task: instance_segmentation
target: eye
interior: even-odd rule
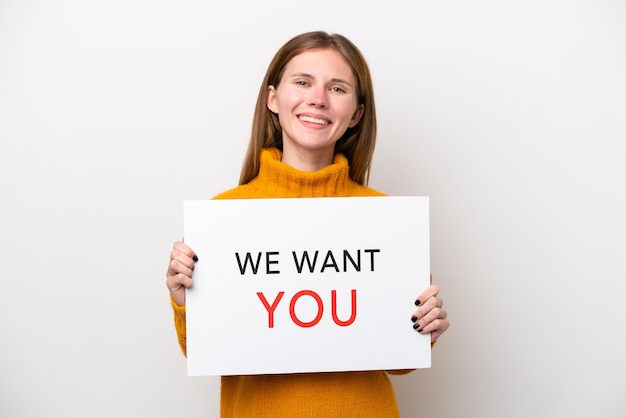
[[[299,80],[294,83],[297,85],[302,86],[306,86],[309,84],[305,81],[303,80]]]
[[[336,86],[335,87],[331,87],[331,89],[330,90],[334,92],[340,93],[344,93],[346,92],[343,88]]]

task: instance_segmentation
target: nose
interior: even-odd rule
[[[327,90],[323,87],[316,87],[310,89],[309,101],[309,105],[323,108],[327,107]]]

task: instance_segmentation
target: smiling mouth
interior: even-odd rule
[[[324,126],[329,124],[330,122],[327,120],[323,119],[315,118],[308,116],[301,115],[300,117],[299,115],[299,119],[304,122],[308,122],[317,124],[322,125]]]

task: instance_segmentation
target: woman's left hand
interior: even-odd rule
[[[442,308],[443,304],[442,299],[438,297],[439,291],[438,286],[432,284],[416,299],[415,303],[418,307],[411,319],[414,324],[413,326],[419,333],[431,333],[431,342],[435,342],[450,326],[449,320],[447,318],[447,312]]]

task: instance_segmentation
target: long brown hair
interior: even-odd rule
[[[377,129],[373,88],[370,71],[366,61],[358,48],[344,36],[315,30],[295,36],[280,48],[271,61],[259,90],[253,120],[250,140],[240,175],[239,184],[246,184],[259,174],[261,148],[276,147],[282,151],[282,131],[278,117],[267,108],[268,86],[278,86],[282,78],[285,67],[291,59],[307,50],[316,49],[332,49],[341,53],[353,71],[356,81],[357,104],[364,106],[364,113],[357,125],[348,129],[335,145],[335,153],[343,153],[349,161],[351,179],[364,186],[368,182],[373,152],[374,152]]]

